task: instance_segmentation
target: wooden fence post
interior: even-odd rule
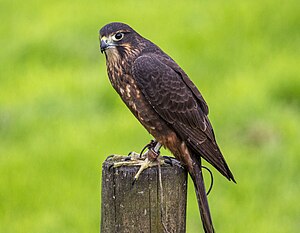
[[[165,232],[170,233],[185,233],[186,227],[187,174],[184,168],[177,163],[172,166],[168,165],[161,166],[161,172],[163,192],[161,197],[161,192],[158,171],[158,167],[156,166],[143,171],[138,180],[132,186],[133,178],[139,168],[138,166],[124,166],[116,168],[110,168],[113,162],[105,161],[102,167],[101,223],[101,233],[161,233]],[[160,201],[163,196],[163,202]]]

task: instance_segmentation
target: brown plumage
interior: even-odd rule
[[[235,181],[233,176],[216,142],[214,133],[208,117],[208,106],[199,91],[186,74],[174,61],[157,46],[148,40],[144,38],[127,25],[122,23],[111,23],[100,29],[101,48],[101,52],[105,52],[108,76],[113,86],[124,102],[140,122],[153,137],[172,152],[174,156],[184,164],[192,178],[195,185],[199,208],[205,232],[210,233],[214,232],[214,230],[208,205],[201,167],[201,157],[207,161],[229,180]]]

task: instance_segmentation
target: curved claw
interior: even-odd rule
[[[114,157],[116,155],[112,154],[110,155],[106,158],[106,161]]]
[[[138,180],[135,178],[134,178],[132,182],[132,186],[134,186],[136,181]]]
[[[131,156],[126,156],[128,157],[124,157],[124,161],[130,161],[132,159]],[[131,151],[131,153],[132,153],[132,152]]]
[[[114,166],[113,162],[108,168],[109,171],[111,171],[111,170]]]
[[[164,160],[165,163],[170,165],[173,166],[173,162],[171,158],[168,156],[163,156]]]

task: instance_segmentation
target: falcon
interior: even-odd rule
[[[100,31],[100,51],[105,54],[108,77],[113,87],[133,114],[144,127],[155,139],[153,147],[157,153],[161,145],[169,150],[186,168],[194,183],[199,208],[204,230],[207,233],[213,233],[214,229],[207,199],[202,172],[201,161],[201,157],[214,167],[224,176],[229,180],[235,181],[234,177],[227,164],[217,144],[212,126],[208,118],[209,109],[203,97],[197,88],[177,63],[157,46],[149,40],[143,37],[129,26],[123,23],[116,22],[105,25]]]

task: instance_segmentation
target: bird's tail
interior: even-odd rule
[[[213,227],[212,220],[209,208],[206,192],[203,178],[201,166],[201,162],[199,156],[198,158],[192,155],[191,156],[194,163],[192,168],[188,168],[195,187],[198,204],[199,209],[201,217],[204,230],[205,233],[213,233],[215,232]]]

